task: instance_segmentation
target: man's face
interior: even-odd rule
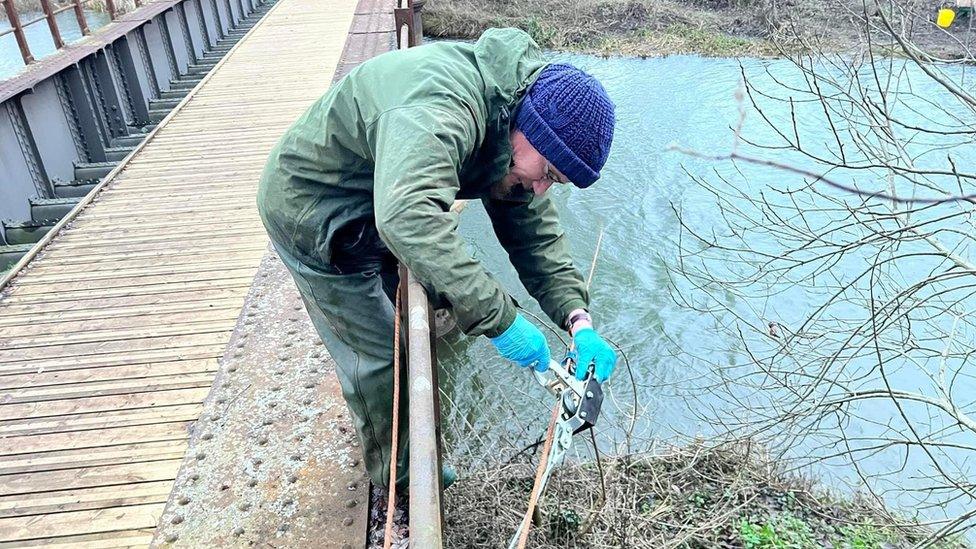
[[[531,145],[522,132],[514,129],[511,134],[512,156],[512,165],[507,175],[500,181],[494,184],[492,191],[492,197],[498,199],[523,199],[531,193],[541,197],[553,184],[565,184],[569,180],[553,166]]]

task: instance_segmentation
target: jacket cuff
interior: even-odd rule
[[[580,309],[585,309],[589,310],[589,306],[586,301],[580,298],[573,298],[559,305],[554,312],[554,317],[552,317],[552,321],[561,329],[567,329],[567,322],[569,315],[573,310]]]
[[[498,321],[496,325],[490,329],[485,331],[484,335],[489,338],[493,338],[499,336],[509,328],[515,320],[517,313],[516,307],[510,299],[506,299]]]

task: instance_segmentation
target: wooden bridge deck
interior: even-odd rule
[[[95,197],[6,288],[0,298],[0,545],[111,547],[148,545],[186,448],[187,429],[197,417],[268,241],[254,207],[256,184],[268,152],[286,127],[330,86],[356,6],[354,0],[282,0],[173,113]]]

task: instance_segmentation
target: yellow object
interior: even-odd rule
[[[937,20],[937,25],[943,28],[948,28],[952,23],[954,19],[955,15],[954,10],[947,8],[943,8],[938,11]]]

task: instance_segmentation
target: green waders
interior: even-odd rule
[[[394,298],[399,276],[394,263],[378,269],[341,274],[332,266],[312,266],[300,261],[272,234],[275,248],[294,279],[313,323],[322,341],[336,363],[336,370],[347,406],[352,416],[362,447],[367,474],[375,485],[388,487],[392,428]],[[404,488],[407,480],[408,428],[405,353],[401,352],[401,370],[397,480],[398,487]]]

